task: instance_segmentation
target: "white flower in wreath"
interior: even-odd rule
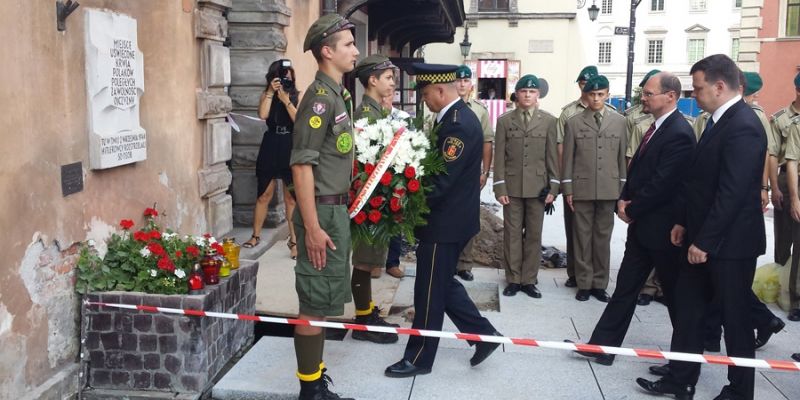
[[[150,276],[152,277],[156,277],[158,273],[157,270],[153,269],[150,269]]]
[[[151,252],[147,247],[143,247],[139,252],[142,256],[143,257],[147,258],[148,257],[151,255]]]
[[[185,272],[181,269],[180,268],[176,268],[174,272],[175,276],[180,279],[182,279],[186,277],[186,276]]]

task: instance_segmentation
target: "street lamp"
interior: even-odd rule
[[[595,2],[593,1],[592,7],[591,5],[588,9],[588,11],[589,17],[592,22],[596,20],[598,16],[600,9],[597,7]]]
[[[471,42],[469,42],[468,35],[468,25],[465,24],[465,32],[463,41],[459,44],[462,57],[465,59],[469,56],[471,47]]]
[[[631,0],[629,27],[629,32],[628,55],[626,77],[625,102],[625,108],[629,107],[631,101],[632,81],[634,58],[635,29],[636,23],[636,10],[642,0]]]

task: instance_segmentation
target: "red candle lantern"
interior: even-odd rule
[[[221,260],[217,255],[217,251],[212,247],[207,250],[206,255],[201,262],[202,267],[204,275],[204,282],[208,285],[215,284],[219,283],[219,276],[221,265],[222,264]]]
[[[204,279],[202,270],[200,264],[195,263],[190,274],[188,281],[189,286],[190,290],[200,290],[204,288]]]

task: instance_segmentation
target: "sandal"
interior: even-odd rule
[[[296,252],[296,242],[295,242],[290,239],[289,238],[287,242],[287,246],[292,252]],[[293,254],[295,255],[290,255],[290,257],[292,260],[296,260],[297,258],[297,254]]]
[[[243,248],[252,248],[260,244],[260,236],[252,235],[251,234],[251,238],[248,241],[243,244],[242,245]]]

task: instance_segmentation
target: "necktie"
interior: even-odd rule
[[[528,129],[529,125],[530,116],[528,111],[526,110],[527,111],[523,111],[523,125],[526,130]]]
[[[602,120],[603,118],[602,113],[598,112],[597,111],[594,115],[598,128],[602,127],[601,126]]]
[[[347,89],[343,87],[342,93],[348,115],[349,116],[350,116],[352,121],[352,107],[353,109],[352,101],[352,97],[350,93]]]
[[[646,148],[648,143],[652,136],[656,128],[655,127],[655,123],[653,123],[649,128],[644,136],[640,145],[639,152],[641,155],[645,150]]]
[[[713,117],[709,116],[708,120],[701,136],[700,140],[697,144],[704,142],[707,136],[707,133],[713,128],[714,124]]]

